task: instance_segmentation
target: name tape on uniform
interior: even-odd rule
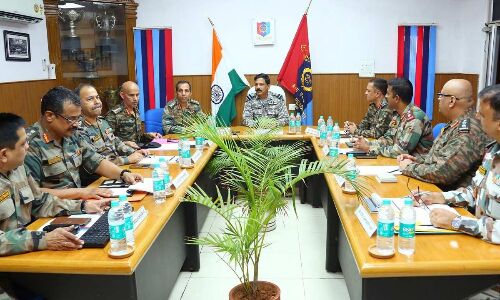
[[[376,230],[378,228],[368,212],[366,210],[362,204],[361,203],[355,211],[355,214],[366,233],[367,233],[368,237],[371,237]]]

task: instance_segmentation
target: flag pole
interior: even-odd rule
[[[308,11],[310,7],[312,0],[310,0],[306,10],[305,13],[306,16],[308,13]]]

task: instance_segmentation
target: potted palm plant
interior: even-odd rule
[[[217,186],[217,195],[214,199],[197,186],[190,187],[183,201],[197,203],[209,207],[225,220],[225,229],[219,233],[210,233],[204,237],[191,239],[187,242],[211,247],[236,275],[241,283],[230,291],[229,299],[280,299],[280,289],[270,282],[259,281],[259,263],[263,249],[268,245],[265,241],[267,227],[277,214],[286,214],[288,202],[284,195],[291,191],[292,203],[295,213],[295,185],[310,176],[328,173],[339,175],[352,184],[360,196],[365,186],[358,180],[352,180],[346,167],[347,160],[341,159],[327,159],[311,162],[302,158],[309,150],[305,143],[300,141],[284,144],[275,143],[276,134],[279,129],[275,120],[263,118],[257,121],[255,128],[251,128],[245,138],[237,140],[230,134],[221,134],[207,116],[197,116],[191,120],[190,124],[185,134],[205,138],[216,144],[219,148],[207,167],[211,176],[217,176],[221,187]],[[222,190],[228,196],[223,196]]]

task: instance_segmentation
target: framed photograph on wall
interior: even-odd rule
[[[261,18],[257,19],[252,19],[252,31],[253,41],[254,45],[271,45],[275,43],[275,23],[274,19],[270,18]]]
[[[29,34],[23,33],[4,30],[4,37],[5,59],[8,61],[31,61],[30,42]]]

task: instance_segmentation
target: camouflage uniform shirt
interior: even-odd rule
[[[97,153],[76,133],[68,137],[63,138],[61,144],[54,140],[50,140],[41,125],[38,122],[27,129],[27,134],[30,145],[24,163],[27,168],[40,187],[53,189],[74,188],[81,188],[81,183],[79,173],[79,168],[84,167],[90,174],[94,173],[104,157]]]
[[[190,99],[187,101],[187,105],[186,109],[181,109],[178,99],[174,99],[168,102],[164,109],[162,117],[162,125],[164,134],[177,133],[181,133],[184,131],[184,127],[186,127],[185,118],[186,120],[190,117],[197,114],[197,113],[201,112],[201,108],[199,102],[195,100]]]
[[[264,117],[273,118],[277,120],[280,126],[284,126],[288,124],[289,118],[286,107],[286,102],[280,94],[274,93],[268,90],[268,97],[265,99],[259,99],[256,93],[249,94],[246,99],[243,112],[243,125],[251,127],[255,124],[255,120],[259,118]]]
[[[486,147],[491,141],[482,130],[480,122],[476,119],[474,110],[470,110],[444,127],[441,133],[434,142],[428,154],[422,157],[415,162],[410,164],[403,170],[403,174],[412,177],[439,185],[442,190],[449,190],[467,186],[472,178],[476,169],[478,168],[485,153]]]
[[[138,143],[142,141],[144,135],[142,129],[142,121],[137,110],[132,113],[128,112],[125,108],[124,104],[122,103],[115,108],[109,111],[105,117],[111,128],[113,129],[114,135],[121,139],[123,141],[132,141]]]
[[[47,243],[44,232],[40,231],[31,231],[24,228],[32,221],[32,217],[50,217],[54,216],[63,210],[76,211],[81,212],[81,201],[77,200],[62,200],[48,193],[42,192],[33,178],[26,171],[25,166],[21,166],[9,172],[7,176],[3,174],[0,175],[0,256],[10,255],[39,250],[43,250],[47,248]]]
[[[443,193],[445,198],[451,204],[459,206],[468,206],[475,209],[475,218],[462,217],[458,227],[459,231],[475,236],[479,237],[486,241],[496,244],[500,244],[500,144],[495,142],[485,156],[481,165],[474,176],[470,185],[465,188],[461,188],[457,190]]]
[[[394,158],[401,154],[411,154],[417,157],[427,153],[432,146],[432,128],[430,120],[422,110],[410,103],[403,112],[402,116],[396,113],[392,119],[387,132],[377,140],[370,143],[370,153]]]
[[[129,164],[127,156],[135,152],[135,149],[127,145],[119,138],[114,135],[113,130],[109,125],[107,121],[100,116],[97,120],[97,124],[94,125],[84,119],[81,126],[78,131],[81,137],[90,145],[92,150],[106,157],[110,161],[117,165]]]
[[[373,102],[368,106],[368,110],[366,114],[362,120],[357,127],[356,131],[353,133],[356,135],[360,135],[364,137],[377,139],[384,135],[389,128],[389,124],[391,121],[395,113],[394,111],[388,107],[387,99],[383,98],[381,103],[381,107],[379,109]]]

